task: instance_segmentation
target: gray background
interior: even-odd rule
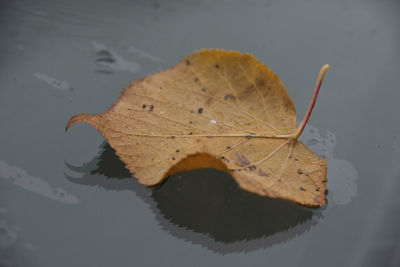
[[[308,0],[194,1],[51,1],[1,0],[0,8],[0,266],[317,266],[400,266],[400,195],[400,175],[399,70],[400,60],[399,24],[400,1],[351,1]],[[174,175],[163,185],[150,189],[136,183],[123,168],[98,132],[89,126],[81,124],[64,133],[64,126],[70,117],[78,113],[100,113],[110,106],[129,82],[173,65],[186,55],[201,48],[221,48],[251,53],[280,76],[293,100],[301,119],[308,103],[317,71],[325,62],[331,65],[308,127],[302,138],[317,153],[326,155],[328,160],[328,204],[320,209],[306,209],[287,202],[258,197],[240,190],[228,175],[212,170],[202,170]]]

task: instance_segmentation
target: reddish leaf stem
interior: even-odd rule
[[[296,139],[300,136],[306,125],[308,121],[316,101],[317,96],[323,80],[325,74],[328,70],[331,67],[327,64],[325,64],[320,70],[317,78],[313,94],[309,103],[306,113],[303,118],[294,135],[295,140]]]

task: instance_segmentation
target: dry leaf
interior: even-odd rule
[[[72,117],[68,123],[66,129],[76,122],[86,122],[101,132],[116,153],[139,182],[149,186],[154,185],[175,172],[200,168],[215,168],[229,172],[241,188],[260,195],[285,199],[309,206],[320,206],[325,202],[326,180],[326,160],[317,156],[297,139],[308,119],[324,74],[329,66],[324,66],[321,70],[313,97],[306,115],[298,129],[295,109],[291,99],[280,80],[272,71],[249,54],[220,50],[201,50],[190,55],[174,66],[166,70],[133,82],[122,91],[122,96],[105,112],[93,115],[81,114]]]

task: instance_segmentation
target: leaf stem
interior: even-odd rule
[[[315,86],[314,91],[308,106],[306,113],[303,118],[303,119],[297,129],[293,136],[294,139],[296,139],[300,136],[304,129],[308,121],[315,104],[317,96],[323,80],[325,74],[328,70],[331,67],[327,64],[325,64],[319,71]]]

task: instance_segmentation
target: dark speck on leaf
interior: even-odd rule
[[[231,147],[229,146],[225,147],[228,149],[231,149]]]
[[[143,109],[147,107],[146,106],[144,103],[142,106]]]
[[[300,169],[297,170],[298,174],[303,174],[303,171]]]
[[[176,151],[177,153],[181,151],[179,150],[178,148]]]
[[[172,157],[172,160],[175,160],[175,157]]]
[[[302,187],[300,187],[301,192],[302,191],[306,191],[307,190]]]
[[[298,161],[300,160],[296,158],[293,160]]]
[[[216,63],[215,68],[217,68],[218,70],[219,66],[218,63],[217,65]]]
[[[195,82],[198,82],[199,79],[196,77],[194,79]]]
[[[315,191],[320,191],[320,188],[316,188]]]
[[[186,65],[190,65],[191,62],[188,60],[186,60]]]
[[[192,124],[192,121],[189,121],[189,124]]]
[[[224,96],[224,99],[225,101],[231,99],[233,100],[237,98],[232,94],[228,94]]]
[[[202,88],[201,90],[202,92],[206,92],[206,88]]]
[[[251,166],[250,165],[249,170],[254,171],[256,168],[256,166]]]
[[[219,158],[224,161],[229,163],[229,160],[223,156]]]
[[[203,108],[199,108],[198,111],[199,115],[200,114],[203,112]]]
[[[150,105],[149,110],[150,112],[153,111],[154,107],[153,105]]]

